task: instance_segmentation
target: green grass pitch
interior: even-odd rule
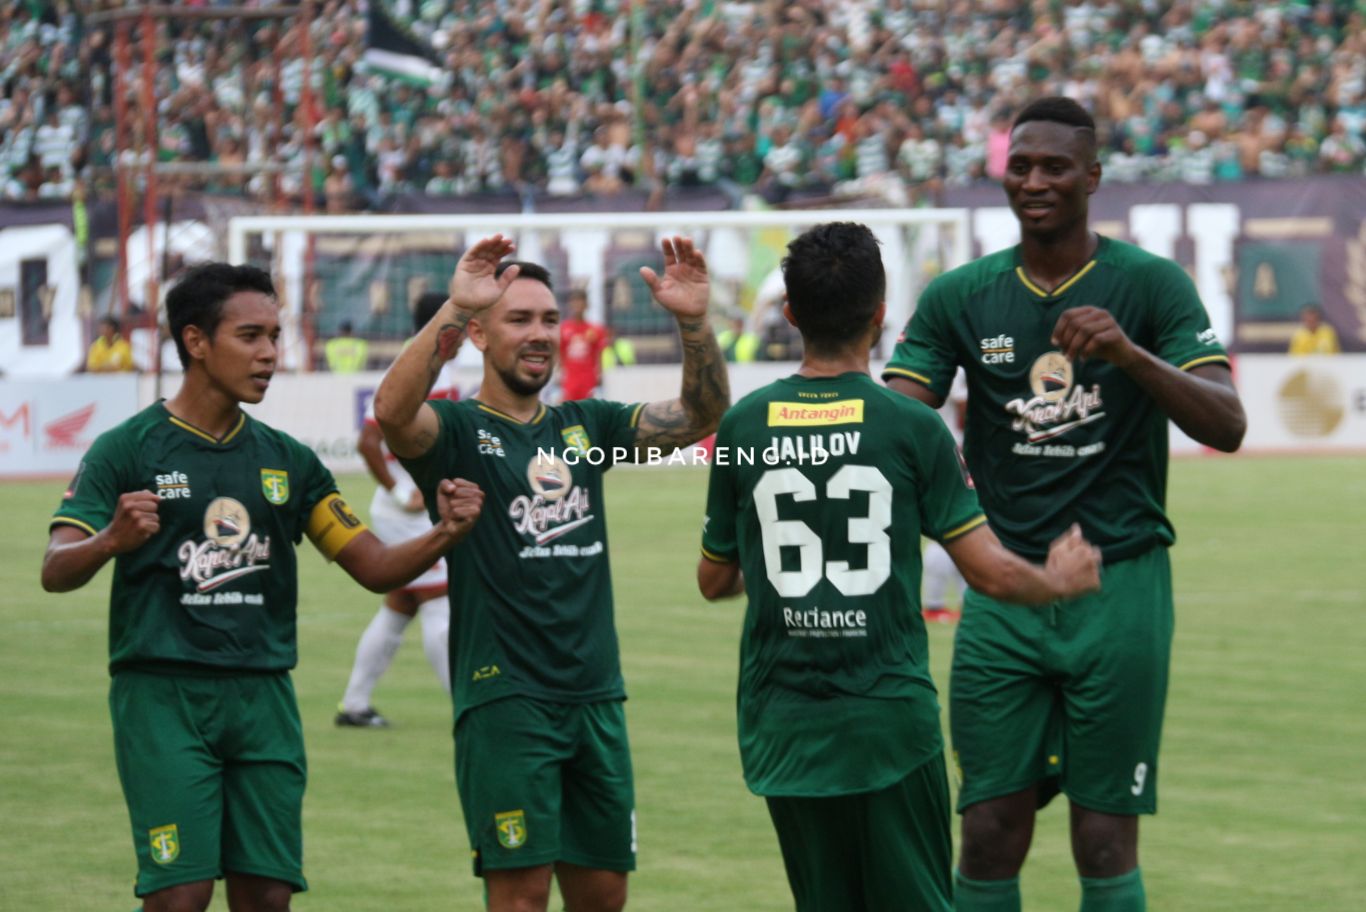
[[[1178,615],[1173,675],[1162,756],[1161,814],[1142,823],[1142,863],[1153,910],[1355,910],[1366,904],[1366,649],[1363,559],[1366,465],[1360,458],[1184,459],[1173,464],[1170,503],[1180,538],[1174,553]],[[734,736],[734,686],[741,603],[705,604],[695,593],[693,575],[705,479],[700,470],[620,470],[609,477],[612,554],[638,786],[640,869],[631,879],[632,910],[775,912],[792,907],[763,802],[743,788]],[[37,585],[47,519],[63,487],[58,481],[0,484],[5,519],[0,533],[0,872],[0,910],[132,910],[133,861],[128,826],[113,766],[106,702],[106,572],[79,593],[49,597]],[[337,730],[331,720],[348,672],[356,638],[379,603],[305,546],[300,624],[301,662],[296,678],[309,752],[310,782],[305,807],[306,871],[313,889],[295,902],[299,910],[358,912],[480,908],[453,785],[449,714],[413,631],[375,699],[396,725],[389,731]],[[1058,801],[1042,815],[1023,883],[1026,910],[1053,912],[1077,907],[1077,888],[1066,843],[1066,812]],[[952,646],[950,629],[931,630],[935,677],[943,682]],[[353,476],[341,482],[356,505],[369,503],[369,483]]]

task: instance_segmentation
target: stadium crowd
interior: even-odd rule
[[[1003,167],[1010,116],[1026,99],[1056,92],[1081,100],[1100,122],[1107,180],[1204,182],[1362,171],[1366,163],[1366,4],[1359,0],[1177,0],[1035,0],[1027,4],[997,0],[682,0],[589,0],[382,0],[394,19],[433,49],[443,76],[426,87],[381,75],[366,64],[367,20],[361,0],[321,0],[312,24],[312,71],[303,60],[303,26],[294,20],[162,21],[158,24],[156,156],[162,161],[284,165],[279,190],[298,198],[307,159],[315,198],[330,211],[375,207],[392,193],[609,195],[628,187],[653,189],[709,185],[779,201],[793,193],[880,193],[896,201],[933,203],[941,189],[998,177]],[[84,22],[71,0],[9,0],[0,10],[0,163],[6,200],[64,198],[79,184],[109,187],[116,153],[112,30]],[[267,197],[273,180],[230,168],[193,179],[200,189]],[[140,45],[136,43],[127,87],[134,148],[146,126],[139,93]],[[306,72],[311,72],[311,119],[302,113]],[[85,9],[116,8],[119,0],[97,0]]]

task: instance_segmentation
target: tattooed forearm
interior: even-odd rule
[[[648,448],[669,449],[688,445],[715,431],[722,415],[730,403],[729,381],[724,359],[716,340],[705,320],[680,321],[683,349],[682,382],[680,395],[677,399],[651,403],[641,411],[636,438],[637,457]]]
[[[439,327],[436,341],[428,361],[429,388],[439,375],[444,364],[454,358],[466,336],[466,330],[470,315],[462,311],[458,311],[451,322],[444,323]]]

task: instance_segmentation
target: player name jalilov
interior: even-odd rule
[[[770,465],[791,462],[819,465],[823,464],[832,457],[857,454],[861,439],[861,431],[841,431],[837,432],[786,436],[774,436],[762,455],[764,463]]]

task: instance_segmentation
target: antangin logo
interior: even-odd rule
[[[818,404],[783,402],[770,402],[768,406],[767,427],[824,426],[863,423],[865,402],[861,398]]]
[[[979,342],[982,356],[981,361],[985,364],[1014,363],[1015,357],[1013,337],[1004,335],[988,338],[982,338]]]
[[[1104,416],[1099,384],[1095,384],[1088,390],[1074,384],[1073,366],[1061,352],[1053,351],[1040,356],[1031,367],[1029,379],[1033,396],[1028,399],[1018,398],[1007,403],[1005,409],[1015,417],[1012,423],[1013,430],[1025,433],[1030,444],[1055,438]]]
[[[270,545],[269,536],[259,536],[252,532],[250,516],[244,506],[232,497],[218,497],[210,503],[205,512],[203,529],[205,540],[197,543],[192,540],[183,541],[178,550],[182,580],[195,582],[197,592],[205,592],[248,574],[269,569]]]
[[[527,472],[528,482],[534,494],[517,496],[509,506],[509,515],[518,534],[530,534],[538,545],[542,545],[592,520],[588,491],[574,484],[570,466],[560,456],[541,454],[529,461]]]

